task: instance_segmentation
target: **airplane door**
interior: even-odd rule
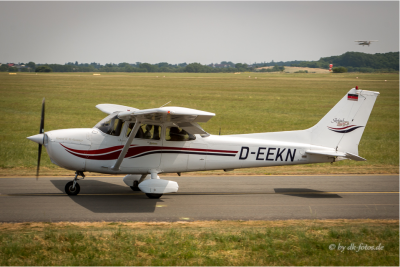
[[[188,135],[181,134],[181,130],[177,127],[172,126],[170,127],[165,127],[163,141],[163,147],[162,160],[160,168],[164,172],[182,172],[187,170],[188,158],[190,151],[190,145],[191,141],[188,141]]]
[[[206,151],[208,147],[206,144],[192,143],[189,148],[193,148],[193,154],[189,154],[188,161],[188,169],[186,170],[190,171],[205,170],[206,156]]]
[[[140,172],[147,171],[150,169],[155,169],[160,166],[161,158],[162,143],[161,136],[161,126],[158,125],[142,124],[133,140],[130,148],[126,156],[121,165],[121,169],[128,170],[135,172]],[[130,132],[134,125],[134,123],[130,123],[127,127],[126,131],[124,131],[124,135],[122,143],[125,144],[129,136]]]
[[[114,113],[104,119],[95,126],[87,138],[91,140],[90,152],[87,156],[86,163],[86,169],[89,171],[102,172],[106,172],[110,169],[113,164],[117,159],[122,148],[123,147],[121,137],[121,130],[127,126],[124,126],[124,121],[120,120]]]

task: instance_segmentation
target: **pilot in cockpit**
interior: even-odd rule
[[[176,127],[171,127],[170,130],[169,134],[170,136],[170,141],[182,141],[182,138],[181,138],[179,129]]]
[[[129,137],[130,134],[135,125],[135,123],[130,123],[128,127],[126,136]],[[145,138],[143,137],[144,135],[143,131],[141,127],[139,127],[139,129],[135,137],[136,138]]]
[[[147,124],[146,127],[146,132],[144,133],[144,137],[142,138],[147,139],[151,139],[152,135],[151,131],[153,127],[153,125],[151,125]]]

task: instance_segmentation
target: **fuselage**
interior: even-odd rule
[[[208,170],[228,170],[244,168],[301,164],[325,162],[333,162],[334,158],[323,157],[304,153],[308,150],[324,150],[328,148],[319,147],[304,143],[286,142],[254,138],[250,138],[246,135],[205,135],[195,134],[185,140],[174,140],[168,137],[168,124],[158,125],[157,139],[152,136],[136,136],[133,140],[118,171],[111,169],[126,142],[130,130],[127,123],[119,131],[118,135],[103,132],[101,128],[90,128],[57,130],[46,132],[44,144],[52,162],[61,167],[76,171],[84,171],[113,174],[147,174],[152,172],[161,173],[173,173]]]

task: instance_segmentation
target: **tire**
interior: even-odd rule
[[[67,183],[65,187],[65,191],[67,194],[72,196],[73,195],[77,195],[80,191],[80,187],[78,183],[75,184],[75,189],[73,190],[72,191],[73,181],[71,181]]]
[[[130,188],[134,191],[141,191],[139,187],[130,186]]]
[[[133,184],[134,185],[129,187],[134,191],[141,191],[139,187],[138,186],[139,182],[138,184],[138,181],[134,181]]]
[[[146,196],[150,198],[151,199],[158,199],[164,194],[158,194],[146,193]]]

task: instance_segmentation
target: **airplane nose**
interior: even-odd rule
[[[26,138],[37,143],[41,145],[45,144],[44,143],[44,134],[36,134],[38,135],[34,135]]]

